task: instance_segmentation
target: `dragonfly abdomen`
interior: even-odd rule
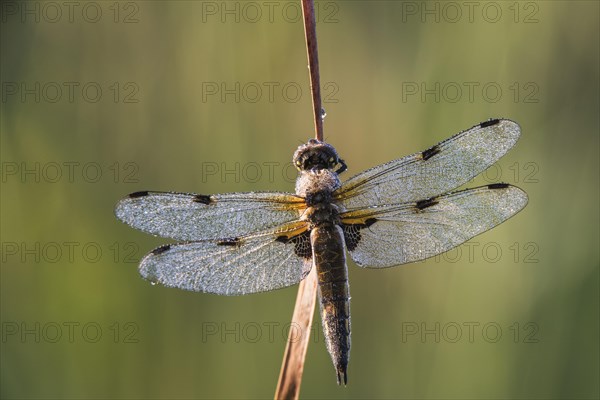
[[[326,345],[336,369],[338,384],[342,381],[347,384],[347,369],[351,341],[350,336],[350,300],[348,278],[345,254],[345,244],[342,230],[338,225],[327,223],[318,225],[311,232],[311,241],[313,253],[313,260],[318,276],[318,289],[323,329]]]

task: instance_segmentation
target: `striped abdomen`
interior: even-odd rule
[[[347,270],[345,254],[345,243],[342,229],[338,225],[323,223],[314,228],[311,232],[311,242],[313,254],[313,260],[318,276],[318,289],[321,312],[321,316],[326,345],[336,369],[338,384],[343,380],[345,385],[347,381],[347,367],[349,359],[350,343],[350,300]]]

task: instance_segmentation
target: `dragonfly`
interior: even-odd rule
[[[366,170],[342,182],[338,176],[348,168],[333,146],[323,141],[312,139],[298,147],[292,160],[298,171],[295,193],[273,192],[251,192],[208,195],[204,194],[142,191],[132,193],[118,202],[115,211],[117,218],[132,227],[153,235],[173,239],[179,242],[160,246],[141,259],[139,270],[142,276],[152,282],[179,289],[223,295],[241,295],[274,290],[297,284],[313,269],[317,271],[319,304],[325,341],[337,375],[337,383],[347,384],[347,370],[350,352],[350,298],[346,252],[359,267],[380,269],[423,260],[447,251],[507,220],[526,206],[529,197],[522,189],[505,183],[495,183],[459,191],[455,191],[492,165],[514,146],[520,135],[520,125],[508,119],[491,119],[455,135],[423,151]]]

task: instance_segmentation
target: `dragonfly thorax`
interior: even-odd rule
[[[329,225],[329,226],[336,225],[340,225],[339,209],[335,204],[331,203],[322,203],[307,208],[302,218],[309,222],[310,228],[311,230],[318,226]]]
[[[332,201],[332,195],[334,191],[340,187],[340,181],[338,175],[335,171],[327,169],[321,169],[317,170],[305,170],[300,172],[296,182],[296,194],[305,198],[308,205],[313,205],[319,203],[328,203]]]

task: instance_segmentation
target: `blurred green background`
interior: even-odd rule
[[[59,2],[3,2],[1,12],[1,173],[1,398],[266,398],[273,397],[297,288],[240,297],[222,297],[153,286],[139,277],[135,266],[142,255],[165,241],[131,229],[113,218],[114,203],[130,192],[149,189],[205,193],[264,190],[293,191],[294,175],[288,164],[296,147],[313,135],[305,45],[297,2],[102,1],[70,4]],[[523,135],[515,148],[474,184],[503,181],[521,186],[530,196],[529,206],[513,219],[446,255],[420,263],[384,270],[365,270],[349,264],[352,299],[352,347],[348,388],[338,387],[316,315],[314,340],[309,347],[301,394],[302,398],[599,398],[599,180],[599,3],[589,1],[471,2],[317,1],[320,63],[326,117],[324,134],[350,166],[346,178],[368,167],[424,149],[489,117],[508,117],[520,123]]]

